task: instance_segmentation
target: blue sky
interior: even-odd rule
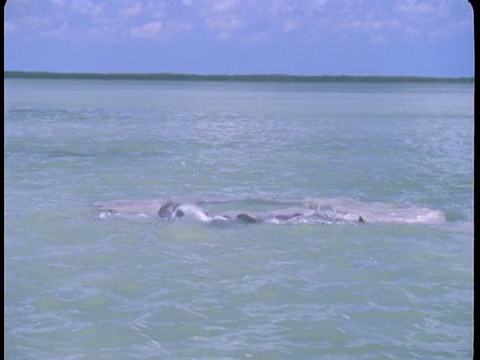
[[[471,6],[467,0],[155,0],[8,0],[4,10],[5,70],[114,73],[118,72],[151,73],[241,74],[358,75],[473,76],[473,19]]]

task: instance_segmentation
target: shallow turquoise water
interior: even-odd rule
[[[91,80],[37,80],[5,79],[5,357],[11,359],[152,358],[358,358],[362,356],[400,358],[472,357],[473,321],[473,100],[471,84],[330,84]],[[101,218],[92,203],[103,200],[168,198],[187,197],[276,200],[309,198],[332,199],[352,198],[364,204],[380,203],[431,209],[445,214],[444,224],[372,223],[360,226],[347,224],[321,226],[309,224],[283,225],[264,224],[217,227],[193,221],[162,222],[153,217],[131,216]]]

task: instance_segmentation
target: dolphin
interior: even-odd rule
[[[149,199],[102,201],[94,202],[93,205],[98,212],[100,218],[114,216],[125,217],[150,216],[169,221],[176,221],[186,215],[205,223],[221,223],[231,224],[235,223],[250,224],[266,223],[271,224],[339,224],[346,223],[355,224],[396,223],[419,224],[441,224],[447,222],[445,212],[417,206],[406,206],[393,203],[371,202],[363,202],[350,198],[312,198],[283,201],[265,199],[224,197],[206,199],[198,196],[179,197],[171,196]],[[214,215],[200,208],[204,206],[212,206]],[[216,212],[213,208],[221,209]]]
[[[178,219],[184,216],[188,216],[196,219],[204,223],[223,224],[230,222],[236,222],[248,224],[271,223],[285,223],[303,218],[318,219],[322,225],[333,222],[326,214],[317,212],[310,209],[293,208],[277,210],[265,213],[257,212],[259,213],[233,212],[229,211],[221,215],[210,215],[198,206],[190,204],[180,204],[173,201],[169,200],[160,207],[157,212],[158,217],[167,220],[173,220]],[[360,216],[357,221],[359,223],[365,223],[365,220]]]
[[[168,220],[178,219],[185,216],[189,216],[194,218],[202,222],[207,223],[224,223],[230,220],[230,218],[226,216],[218,215],[210,215],[197,206],[189,204],[179,204],[172,201],[168,201],[160,207],[157,213],[158,217],[163,219]]]
[[[293,207],[264,212],[231,210],[224,213],[212,215],[200,208],[197,203],[193,204],[185,203],[178,199],[163,200],[159,199],[151,200],[120,200],[109,202],[97,203],[93,204],[101,211],[114,214],[121,213],[138,213],[154,214],[159,218],[168,221],[176,221],[185,216],[198,220],[203,223],[222,225],[230,223],[254,224],[267,223],[275,223],[277,224],[305,222],[321,223],[322,224],[338,222],[338,218],[330,216],[319,208],[316,209],[310,205],[306,208],[300,207]],[[360,215],[355,222],[362,224],[367,221]]]
[[[176,217],[181,217],[185,214],[181,211],[182,210],[178,211],[178,208],[180,205],[169,200],[160,207],[157,212],[157,216],[161,218],[166,220],[170,220]]]
[[[247,223],[260,223],[261,221],[261,220],[255,217],[245,213],[241,213],[236,216],[236,219],[242,222]]]

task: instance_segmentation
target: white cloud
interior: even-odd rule
[[[402,16],[401,20],[403,29],[403,34],[408,37],[427,37],[450,36],[466,30],[463,25],[465,20],[472,26],[471,18],[467,13],[463,12],[453,11],[453,7],[458,7],[458,0],[403,0],[393,8]]]
[[[412,26],[407,26],[403,29],[403,33],[408,36],[416,36],[420,35],[420,31],[416,28]]]
[[[88,30],[88,34],[93,38],[101,39],[106,42],[114,43],[118,43],[121,39],[119,37],[120,30],[117,26],[108,24],[107,23],[103,23]],[[81,39],[84,40],[85,36],[82,35]]]
[[[142,3],[138,2],[136,2],[136,3],[130,6],[122,8],[118,12],[120,16],[127,17],[133,17],[141,14],[143,9]]]
[[[68,31],[68,27],[66,22],[64,22],[61,26],[55,29],[47,30],[40,32],[40,35],[43,36],[48,37],[52,37],[62,39],[66,38]]]
[[[22,27],[24,26],[34,30],[38,31],[45,28],[46,27],[50,24],[50,20],[44,17],[43,17],[31,15],[21,18],[21,20]]]
[[[308,3],[308,11],[321,12],[325,11],[326,10],[327,2],[328,4],[329,0],[312,0],[312,1]]]
[[[222,39],[226,39],[231,37],[233,33],[242,28],[243,22],[238,18],[234,16],[216,16],[211,18],[205,19],[205,24],[207,28],[215,32],[218,38]]]
[[[356,20],[349,22],[345,24],[345,28],[357,29],[369,32],[375,31],[386,30],[391,30],[397,28],[399,25],[399,21],[395,19],[389,20]]]
[[[383,35],[373,35],[370,39],[370,43],[375,44],[385,43],[387,41],[387,37]]]
[[[14,4],[15,5],[20,4],[24,5],[22,4],[29,4],[33,1],[31,0],[10,0],[4,5],[8,5],[10,6],[13,2]]]
[[[35,29],[37,35],[50,36],[60,35],[61,24],[72,15],[78,18],[69,22],[67,35],[77,39],[85,38],[85,34],[107,41],[123,41],[126,37],[143,38],[172,38],[179,33],[185,33],[202,27],[220,39],[234,38],[244,43],[258,42],[295,32],[309,41],[321,41],[328,38],[361,38],[374,43],[417,37],[424,38],[441,34],[466,32],[472,25],[471,12],[469,8],[458,11],[457,0],[310,0],[138,0],[9,0],[10,7],[5,8],[4,30],[6,35],[26,33]],[[88,20],[78,19],[79,14],[85,15]]]
[[[193,28],[193,24],[192,22],[176,20],[174,21],[169,21],[165,24],[165,28],[169,30],[167,31],[174,32],[186,32],[192,29]]]
[[[285,12],[286,5],[284,0],[272,0],[272,1],[269,7],[268,8],[268,12],[271,16],[276,17],[280,15],[284,10]]]
[[[471,19],[464,19],[459,21],[458,21],[457,25],[459,28],[466,27],[470,27],[472,26],[472,22]]]
[[[80,13],[86,15],[90,17],[97,17],[103,14],[104,10],[104,5],[101,3],[93,3],[92,1],[88,0],[73,0],[72,5],[72,11]]]
[[[263,32],[258,32],[251,35],[249,39],[250,42],[256,43],[267,40],[270,37],[269,32],[265,31]]]
[[[293,20],[288,20],[283,23],[283,30],[286,32],[291,32],[298,28],[298,22]]]
[[[137,27],[132,28],[130,31],[130,36],[133,38],[146,38],[144,39],[153,38],[157,38],[161,32],[163,28],[163,22],[161,21],[153,21]]]
[[[18,30],[18,26],[17,24],[12,22],[7,21],[5,22],[4,23],[4,33],[8,35],[9,34],[11,34],[17,31]]]
[[[396,6],[396,9],[406,15],[415,16],[420,16],[429,15],[435,12],[435,8],[432,4],[416,0],[405,0],[403,3]]]
[[[158,1],[149,1],[146,6],[146,10],[145,13],[149,14],[152,18],[156,19],[160,19],[164,17],[166,12],[166,3],[156,0]]]
[[[215,0],[212,5],[211,9],[213,13],[225,13],[232,12],[239,3],[239,1],[237,0]]]

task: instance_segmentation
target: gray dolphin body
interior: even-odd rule
[[[183,205],[169,200],[158,209],[157,216],[165,220],[173,220],[178,219],[182,217],[187,213],[192,215],[201,221],[206,222],[210,222],[214,220],[219,220],[228,221],[235,220],[239,222],[248,223],[259,223],[262,221],[257,217],[253,216],[246,213],[239,213],[238,215],[234,216],[228,214],[213,216],[211,216],[198,207],[193,205]]]
[[[307,218],[323,225],[326,223],[331,223],[333,219],[329,219],[327,215],[316,212],[310,209],[296,208],[290,208],[263,213],[261,212],[248,212],[230,211],[224,214],[212,216],[197,206],[187,204],[183,205],[172,201],[167,201],[158,209],[157,216],[165,220],[176,220],[186,215],[190,215],[203,222],[212,223],[216,223],[235,222],[248,224],[271,223],[287,223],[297,221],[303,218]],[[360,224],[365,222],[361,216],[357,220]]]
[[[157,216],[163,219],[168,220],[181,217],[185,214],[180,210],[177,208],[181,205],[176,203],[172,201],[168,201],[164,204],[158,209]]]
[[[195,219],[204,223],[219,225],[236,223],[247,224],[258,224],[262,223],[273,224],[298,224],[302,223],[317,224],[326,224],[352,222],[361,224],[366,222],[363,217],[357,215],[357,218],[353,218],[347,219],[324,207],[314,207],[310,206],[282,208],[268,211],[250,211],[229,210],[222,213],[212,215],[198,206],[203,203],[195,201],[191,202],[187,199],[180,199],[173,198],[169,199],[133,200],[121,200],[106,202],[93,203],[102,214],[113,215],[139,215],[153,216],[166,221],[174,222],[184,217]]]
[[[169,196],[171,197],[139,200],[120,200],[96,202],[93,204],[99,213],[99,218],[106,218],[114,216],[125,217],[152,217],[169,221],[176,221],[184,217],[196,219],[202,222],[216,224],[216,223],[227,224],[235,223],[252,224],[264,223],[271,224],[340,224],[345,223],[354,224],[375,223],[408,224],[442,224],[446,222],[446,215],[443,211],[412,205],[408,206],[394,203],[372,202],[364,202],[351,198],[318,198],[294,199],[281,201],[265,199],[218,197],[220,198],[193,196],[183,197]],[[203,209],[204,205],[215,210],[215,215],[209,213]],[[262,211],[254,211],[253,209],[266,209]]]

